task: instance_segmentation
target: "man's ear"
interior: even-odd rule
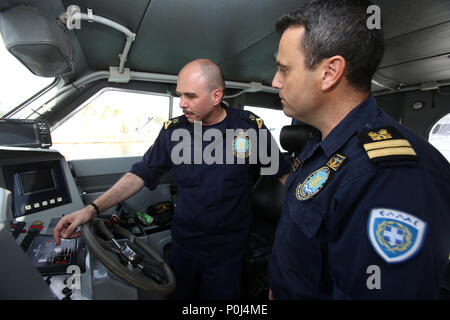
[[[214,90],[213,90],[212,94],[213,104],[216,105],[220,103],[223,97],[223,90],[218,88]]]
[[[333,88],[340,82],[344,75],[346,68],[346,61],[343,57],[338,55],[339,56],[334,56],[324,60],[321,64],[322,71],[321,76],[322,74],[322,91],[327,91]]]

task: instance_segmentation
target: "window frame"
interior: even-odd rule
[[[0,117],[5,118],[13,118],[15,117],[13,116],[22,111],[26,108],[31,104],[42,97],[54,88],[60,83],[61,79],[60,77],[56,77],[49,85],[43,88],[37,92],[17,106],[10,110],[2,116]],[[28,120],[33,113],[30,113],[26,118]],[[32,110],[35,112],[37,111]]]
[[[164,112],[160,114],[170,119],[173,112],[173,96],[167,93],[155,92],[143,90],[135,89],[130,89],[120,88],[108,86],[102,88],[97,91],[68,114],[55,123],[51,126],[50,131],[53,132],[62,126],[80,112],[101,96],[106,93],[116,93],[139,94],[143,94],[147,96],[151,99],[153,97],[158,97],[168,99],[168,105],[166,99],[163,104],[157,104],[161,107],[164,107]],[[78,160],[84,160],[97,159],[102,157],[86,158],[80,157],[71,157],[69,161]],[[113,157],[125,158],[130,157],[142,156],[143,153],[138,155],[128,155],[124,154]],[[145,97],[140,97],[140,99],[145,99]],[[160,108],[155,108],[152,110],[156,110]],[[114,139],[113,139],[117,142],[121,142]],[[114,143],[113,141],[108,143]]]
[[[94,100],[102,94],[107,91],[125,92],[130,93],[134,93],[160,96],[169,97],[169,110],[168,119],[172,118],[173,108],[173,97],[169,94],[159,93],[155,93],[147,91],[131,89],[127,89],[112,87],[105,87],[96,92],[96,93],[86,100],[79,106],[73,110],[68,114],[64,117],[55,123],[50,129],[51,132],[56,129],[62,125],[76,114],[82,110]]]

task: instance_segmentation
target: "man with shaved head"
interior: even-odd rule
[[[221,107],[221,101],[225,87],[223,76],[219,67],[211,61],[206,59],[199,59],[191,62],[184,66],[180,72],[178,77],[177,92],[180,96],[180,107],[183,111],[189,122],[202,121],[202,125],[211,125],[222,121],[226,115],[225,109]]]
[[[184,69],[190,65],[199,65],[204,75],[208,81],[208,86],[210,90],[214,90],[215,88],[219,88],[225,91],[225,80],[222,72],[220,68],[216,64],[211,61],[207,59],[197,59],[186,65]]]
[[[291,167],[282,157],[276,144],[260,118],[250,112],[227,107],[222,102],[225,84],[221,69],[210,60],[198,59],[186,64],[178,74],[177,92],[184,115],[166,121],[158,137],[140,161],[136,163],[115,185],[86,207],[62,218],[54,230],[55,243],[60,244],[60,238],[73,238],[79,236],[79,232],[75,232],[77,227],[89,221],[97,214],[129,198],[145,186],[151,190],[156,188],[162,175],[172,168],[178,189],[178,196],[172,224],[172,242],[170,264],[176,278],[177,286],[173,295],[173,299],[241,299],[241,278],[242,264],[252,217],[251,200],[253,183],[259,170],[267,169],[268,162],[258,153],[260,146],[277,165],[272,173],[283,184]]]

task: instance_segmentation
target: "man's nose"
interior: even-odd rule
[[[282,87],[282,84],[278,76],[278,72],[277,72],[274,77],[272,81],[272,87],[279,89],[283,88]]]
[[[180,98],[179,107],[184,109],[185,108],[189,107],[188,106],[186,99],[181,96]]]

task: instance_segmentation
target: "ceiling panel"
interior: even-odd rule
[[[404,86],[413,85],[434,81],[442,81],[450,79],[450,55],[445,55],[431,58],[390,67],[378,69],[377,74],[382,78],[389,79],[398,84],[403,82]]]
[[[446,22],[441,24],[424,29],[402,36],[391,39],[386,41],[386,52],[383,60],[380,66],[381,68],[399,64],[446,54],[450,54],[450,22]]]
[[[68,5],[77,4],[85,13],[87,8],[92,8],[94,13],[119,23],[137,33],[126,66],[133,70],[171,74],[177,74],[182,66],[189,61],[198,58],[209,58],[221,65],[227,80],[247,82],[256,81],[269,85],[276,69],[273,55],[277,49],[279,36],[273,30],[278,18],[308,0],[189,0],[135,0],[131,1],[113,0],[0,0],[0,9],[7,9],[7,4],[14,5],[26,3],[39,7],[53,17],[57,17]],[[428,81],[449,80],[450,50],[450,0],[374,0],[374,4],[380,5],[386,42],[386,53],[376,78],[390,84],[404,83],[413,85]],[[81,30],[69,31],[72,39],[76,37],[74,45],[76,51],[77,71],[74,77],[88,71],[87,65],[93,70],[107,70],[110,65],[119,66],[119,56],[125,44],[125,35],[101,24],[83,21]],[[84,64],[83,52],[88,62]]]
[[[224,76],[228,79],[238,81],[251,82],[257,79],[266,85],[270,85],[277,68],[274,54],[278,47],[279,36],[276,32],[272,34],[243,51],[223,61],[220,65],[224,72]]]
[[[150,5],[130,54],[129,63],[134,69],[176,74],[185,63],[196,58],[208,58],[220,64],[224,62],[229,63],[229,59],[262,40],[275,31],[274,27],[278,17],[296,7],[302,1],[294,0],[286,0],[281,2],[268,0],[230,0],[226,1],[212,0],[183,1],[175,0],[153,0]],[[276,47],[269,49],[275,51]]]
[[[388,39],[426,28],[435,25],[450,21],[450,0],[372,0],[372,2],[380,6],[383,26],[386,39]]]

